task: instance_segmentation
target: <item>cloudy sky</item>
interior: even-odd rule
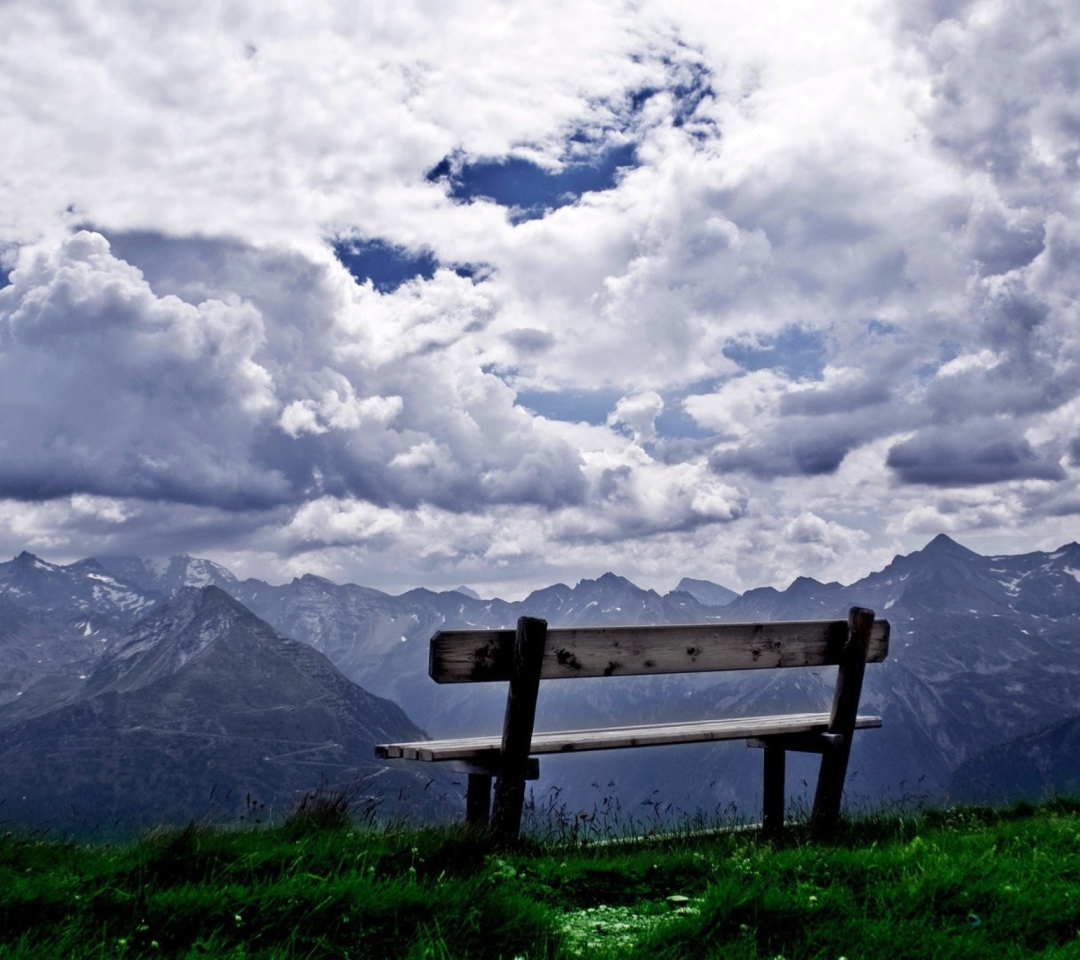
[[[102,554],[207,555],[241,574],[279,581],[307,571],[390,590],[467,585],[502,597],[611,570],[664,591],[685,574],[743,589],[806,575],[849,582],[944,531],[983,553],[1045,550],[1080,537],[1080,12],[1071,0],[572,0],[305,1],[7,0],[0,20],[0,556],[27,549],[55,562]]]

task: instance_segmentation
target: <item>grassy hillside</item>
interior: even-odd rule
[[[334,815],[299,815],[282,825],[230,831],[190,827],[123,845],[86,845],[8,835],[0,839],[0,957],[487,958],[637,957],[660,958],[959,958],[1080,957],[1080,803],[1060,801],[1002,812],[968,809],[904,818],[871,818],[847,825],[835,845],[810,844],[797,826],[781,842],[765,842],[752,831],[582,845],[569,839],[529,842],[515,853],[498,852],[483,838],[458,830],[373,829],[350,826]]]

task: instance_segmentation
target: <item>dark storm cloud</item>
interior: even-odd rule
[[[832,414],[847,413],[887,402],[892,397],[892,388],[884,377],[869,377],[790,392],[781,398],[780,409],[781,415],[827,416]]]
[[[483,308],[418,313],[414,296],[405,296],[402,314],[380,315],[382,300],[368,289],[370,320],[341,327],[348,291],[328,270],[293,254],[269,254],[225,240],[217,252],[232,272],[213,267],[212,240],[172,242],[150,235],[123,237],[119,243],[146,267],[146,275],[114,254],[101,234],[81,231],[55,249],[28,254],[0,298],[0,497],[39,501],[81,493],[254,511],[333,495],[413,508],[426,501],[456,512],[494,503],[540,503],[554,507],[582,501],[587,489],[578,452],[557,437],[537,431],[505,383],[476,369],[467,354],[456,368],[440,351],[481,322]],[[438,283],[474,290],[472,283],[447,273]]]
[[[1042,251],[1045,237],[1045,227],[1040,217],[1031,210],[1009,211],[998,205],[973,211],[967,227],[969,242],[969,252],[983,276],[1000,275],[1027,265]]]
[[[887,463],[901,482],[942,487],[1000,483],[1006,481],[1035,479],[1044,480],[1062,480],[1066,476],[1060,464],[1049,456],[1038,454],[1013,424],[995,420],[985,420],[952,426],[927,428],[911,439],[890,448]]]
[[[894,432],[908,422],[911,412],[901,403],[892,403],[895,387],[879,372],[868,374],[846,371],[815,383],[800,380],[796,385],[777,380],[784,385],[771,410],[744,411],[741,418],[752,417],[754,422],[742,421],[735,426],[745,431],[738,441],[721,444],[709,455],[709,466],[716,473],[743,471],[765,481],[779,477],[828,475],[835,473],[850,452],[882,435]]]
[[[846,456],[858,443],[856,436],[841,434],[793,437],[778,435],[766,441],[752,441],[736,448],[715,449],[709,457],[709,467],[718,475],[742,471],[764,480],[790,476],[813,476],[835,473]]]

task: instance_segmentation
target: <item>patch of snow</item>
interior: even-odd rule
[[[212,584],[217,565],[205,560],[188,560],[185,575],[185,583],[190,586],[203,587]]]
[[[86,637],[92,635],[94,632],[89,622],[85,622],[83,636]]]
[[[407,642],[408,638],[404,635],[403,634],[400,638],[400,642],[404,643]]]
[[[1065,555],[1065,551],[1059,551],[1049,556],[1049,560],[1055,560]]]
[[[111,603],[123,610],[139,610],[152,605],[153,601],[120,588],[114,581],[110,581],[105,584],[95,584],[93,588],[94,601]],[[95,577],[94,579],[103,580],[106,578]]]
[[[1080,570],[1074,568],[1066,567],[1064,570],[1065,573],[1070,575],[1076,580],[1080,583]]]
[[[895,599],[890,599],[885,603],[884,608],[886,610],[890,609],[895,603]]]

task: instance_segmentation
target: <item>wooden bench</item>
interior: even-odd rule
[[[430,641],[429,675],[438,683],[509,681],[503,735],[376,745],[379,758],[455,763],[457,770],[468,773],[466,816],[472,826],[488,825],[502,840],[511,841],[519,834],[526,780],[538,778],[538,755],[739,739],[764,750],[763,831],[776,834],[783,826],[786,750],[822,754],[811,822],[813,835],[826,838],[835,831],[854,730],[882,726],[880,717],[857,715],[865,664],[886,659],[890,625],[868,609],[853,607],[847,620],[547,629],[545,620],[522,616],[516,630],[450,630],[437,632]],[[551,732],[533,732],[539,680],[823,666],[839,666],[831,710],[827,713],[804,713]],[[496,784],[491,808],[492,778]]]

